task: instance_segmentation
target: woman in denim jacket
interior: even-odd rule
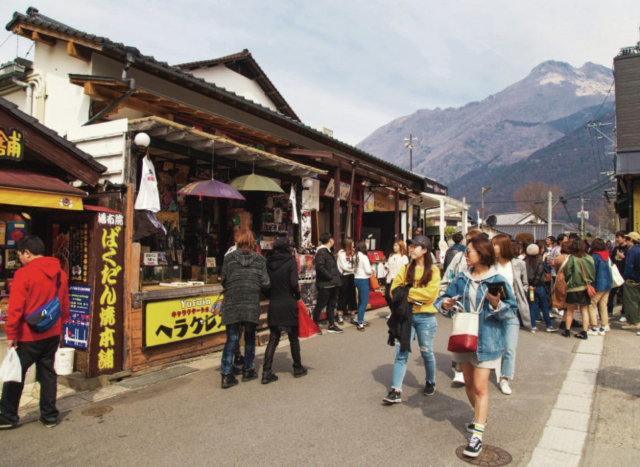
[[[474,409],[474,419],[467,429],[472,435],[463,453],[470,457],[478,457],[482,448],[482,438],[489,411],[488,384],[491,370],[500,370],[501,358],[504,352],[504,327],[501,321],[513,319],[518,310],[513,291],[507,280],[492,267],[496,261],[493,245],[486,239],[481,237],[470,240],[465,254],[469,268],[454,278],[444,295],[433,304],[439,311],[450,314],[454,304],[468,312],[480,309],[477,352],[453,353],[453,360],[462,370],[464,374],[466,391],[469,400]],[[504,282],[508,297],[488,294],[488,283]]]

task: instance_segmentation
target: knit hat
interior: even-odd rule
[[[275,250],[283,251],[287,251],[290,245],[290,242],[288,237],[284,236],[285,237],[279,237],[274,241],[273,248]]]
[[[526,254],[530,256],[536,256],[539,254],[540,250],[537,244],[531,244],[527,246],[526,250]]]

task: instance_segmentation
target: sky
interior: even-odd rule
[[[320,125],[333,130],[336,138],[351,144],[357,144],[378,128],[396,118],[424,109],[458,107],[487,97],[522,79],[539,63],[549,60],[563,61],[578,67],[590,61],[610,67],[619,49],[639,43],[640,0],[609,0],[605,3],[592,0],[365,0],[322,0],[313,2],[298,0],[223,0],[139,0],[135,2],[116,0],[103,1],[85,0],[13,0],[0,3],[0,23],[6,26],[15,10],[24,14],[29,6],[37,7],[41,13],[75,28],[136,47],[143,53],[172,64],[210,59],[248,49],[303,122],[312,126]],[[0,36],[0,64],[28,53],[32,42],[3,30]]]

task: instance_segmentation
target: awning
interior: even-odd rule
[[[20,169],[10,168],[1,168],[0,173],[0,204],[69,210],[83,210],[82,198],[87,196],[87,193],[64,182],[54,177]]]
[[[199,149],[203,151],[209,151],[215,148],[216,154],[224,155],[225,158],[246,162],[253,162],[258,166],[264,167],[279,172],[304,177],[311,177],[327,173],[327,171],[313,167],[239,143],[227,137],[215,135],[205,132],[155,116],[129,120],[129,129],[133,131],[143,131],[156,138],[163,139],[179,144]]]

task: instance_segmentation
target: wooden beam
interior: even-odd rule
[[[90,62],[92,57],[92,53],[91,49],[76,43],[72,42],[68,42],[67,47],[67,54],[72,57],[86,62]]]
[[[71,41],[94,50],[102,50],[102,45],[97,44],[92,41],[57,31],[37,25],[29,23],[18,23],[13,27],[13,31],[24,37],[31,39],[34,32],[37,32],[58,39],[66,41]]]
[[[57,43],[55,38],[45,34],[37,32],[34,32],[32,36],[32,40],[51,46],[53,46]]]
[[[340,168],[336,168],[334,172],[334,194],[333,217],[333,223],[334,251],[334,255],[339,251],[341,242],[340,241],[341,238],[340,233]]]

